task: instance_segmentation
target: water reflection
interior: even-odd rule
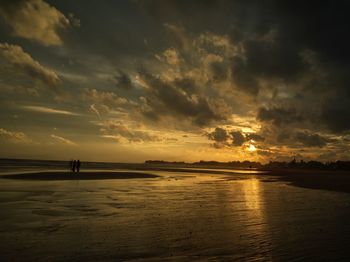
[[[0,186],[0,236],[2,247],[7,253],[2,253],[2,259],[11,261],[14,255],[42,260],[48,256],[63,260],[68,257],[74,260],[102,260],[111,261],[144,258],[148,261],[180,260],[185,261],[268,261],[272,260],[283,261],[300,260],[308,258],[341,258],[348,257],[347,250],[343,248],[343,243],[349,243],[350,227],[348,222],[350,201],[350,196],[333,192],[316,191],[292,187],[277,182],[271,183],[261,182],[260,175],[238,175],[173,172],[156,171],[158,178],[146,179],[80,181],[32,181],[2,180]]]
[[[268,254],[269,254],[271,250],[271,246],[268,228],[267,226],[266,215],[265,203],[262,182],[258,179],[256,177],[239,181],[238,180],[238,184],[240,184],[244,201],[246,212],[242,212],[242,214],[245,214],[245,222],[246,226],[245,228],[246,234],[252,238],[250,244],[255,247],[257,252],[254,253],[254,258],[258,260],[263,260],[271,259]]]
[[[261,199],[262,198],[261,193],[261,187],[260,182],[259,180],[255,178],[250,178],[252,179],[248,179],[241,181],[243,196],[245,200],[246,207],[250,210],[256,211],[258,217],[262,218],[262,207],[263,203]]]

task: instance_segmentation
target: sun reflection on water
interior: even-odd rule
[[[247,235],[251,236],[252,245],[258,246],[260,251],[256,255],[256,259],[266,259],[266,255],[270,250],[270,244],[269,233],[266,218],[264,197],[262,185],[260,180],[256,178],[251,178],[240,181],[244,200],[244,205],[247,212],[244,212],[246,216],[246,231]]]
[[[242,183],[242,189],[246,207],[250,210],[253,210],[257,212],[260,216],[264,215],[262,213],[262,209],[261,188],[260,182],[259,180],[255,178],[250,178],[252,179],[243,180]]]

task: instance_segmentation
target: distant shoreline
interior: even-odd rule
[[[195,162],[174,161],[156,160],[147,160],[142,163],[140,162],[119,162],[87,161],[82,160],[82,166],[85,170],[93,168],[103,169],[107,167],[110,168],[116,168],[125,169],[134,168],[142,170],[148,168],[199,168],[222,169],[243,169],[252,170],[256,169],[261,170],[277,170],[284,169],[303,170],[338,171],[350,171],[350,161],[339,160],[331,162],[322,162],[314,160],[306,161],[302,159],[298,160],[294,159],[288,162],[282,161],[271,161],[267,163],[263,163],[247,160],[223,162],[202,160]],[[0,170],[9,166],[26,167],[39,167],[62,168],[69,168],[69,159],[65,160],[57,160],[29,159],[7,158],[2,157],[0,160]]]
[[[262,169],[240,170],[210,169],[171,167],[144,166],[134,169],[139,171],[108,171],[87,171],[76,173],[65,171],[37,171],[22,173],[19,170],[18,173],[1,175],[1,179],[48,181],[79,180],[95,180],[118,179],[135,179],[156,178],[161,177],[152,173],[152,171],[196,173],[199,174],[223,175],[234,178],[235,175],[241,175],[254,176],[260,178],[265,182],[284,182],[290,185],[304,188],[326,190],[350,193],[350,171],[328,170],[283,169]]]

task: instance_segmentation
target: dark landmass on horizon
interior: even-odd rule
[[[202,161],[190,163],[180,162],[172,162],[160,160],[149,160],[145,161],[145,164],[168,165],[182,165],[214,167],[238,168],[251,169],[249,168],[262,169],[297,169],[336,170],[350,170],[350,161],[340,161],[340,160],[332,162],[322,162],[313,160],[311,161],[302,161],[304,160],[297,161],[294,159],[289,162],[271,161],[266,164],[262,164],[259,162],[244,160],[246,161],[232,161],[228,162],[208,161]]]

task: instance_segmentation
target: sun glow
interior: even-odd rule
[[[249,144],[248,148],[246,149],[251,152],[255,152],[257,150],[255,146],[253,144]]]

